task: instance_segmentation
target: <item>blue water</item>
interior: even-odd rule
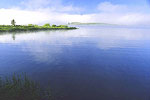
[[[45,86],[50,86],[52,90],[52,93],[56,100],[150,100],[150,28],[139,27],[111,26],[77,26],[80,28],[76,30],[60,31],[46,31],[22,33],[12,33],[14,34],[7,33],[0,35],[0,75],[5,76],[9,75],[15,72],[18,73],[26,72],[31,78]]]

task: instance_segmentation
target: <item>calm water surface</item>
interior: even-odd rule
[[[0,35],[0,75],[5,76],[17,71],[17,73],[26,72],[30,77],[44,85],[50,85],[52,89],[53,94],[56,100],[150,100],[150,28],[130,27],[121,27],[99,26],[80,26],[80,29],[76,30],[60,31],[46,31],[26,33],[22,33],[4,34]]]

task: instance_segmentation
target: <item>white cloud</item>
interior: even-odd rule
[[[16,9],[0,9],[0,14],[1,18],[0,20],[0,24],[10,24],[10,21],[13,19],[15,19],[18,25],[19,24],[26,24],[31,23],[38,24],[46,20],[47,19],[49,19],[49,16],[47,14],[40,12],[35,11],[31,11]]]
[[[60,0],[54,0],[56,1],[52,0],[25,0],[20,3],[27,8],[34,9],[40,8],[44,8],[47,7],[45,8],[53,6],[58,6],[62,5],[62,1]]]
[[[130,7],[126,5],[117,4],[113,4],[110,2],[102,2],[104,3],[100,3],[97,8],[101,13],[100,12],[99,16],[96,17],[100,17],[98,18],[103,19],[104,22],[108,22],[118,24],[133,25],[149,25],[150,19],[149,20],[150,14],[148,13],[143,13],[146,11],[141,12],[139,11],[138,13],[136,9],[141,9],[139,8],[141,7]],[[143,7],[141,8],[142,9],[143,9]]]
[[[116,24],[135,25],[149,25],[150,21],[150,14],[146,13],[131,12],[127,11],[129,10],[127,6],[123,5],[115,5],[109,2],[105,2],[101,3],[98,5],[98,10],[99,8],[100,12],[91,14],[87,14],[81,15],[77,13],[69,13],[72,12],[79,12],[84,9],[76,7],[75,7],[71,5],[64,6],[61,0],[57,0],[54,2],[53,2],[50,0],[32,0],[27,2],[22,2],[22,3],[25,7],[25,9],[18,8],[6,9],[0,9],[0,14],[1,18],[0,20],[0,24],[10,24],[10,20],[15,19],[18,25],[19,24],[30,24],[28,23],[37,24],[51,23],[58,24],[65,24],[69,22],[98,22]]]
[[[113,4],[110,2],[102,2],[104,3],[100,3],[98,6],[98,10],[102,11],[103,12],[110,12],[108,13],[113,12],[123,12],[128,10],[128,7],[124,5],[117,5]]]
[[[54,0],[56,1],[52,0],[26,0],[20,3],[27,9],[33,10],[37,9],[35,10],[40,9],[46,9],[51,11],[60,12],[73,12],[71,11],[78,13],[76,12],[80,12],[84,10],[83,8],[75,7],[72,5],[66,5],[64,6],[62,2],[62,0]]]

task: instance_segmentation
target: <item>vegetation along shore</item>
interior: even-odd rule
[[[78,29],[75,27],[69,27],[66,25],[57,25],[59,26],[55,25],[51,25],[48,23],[47,23],[42,26],[32,24],[24,25],[16,25],[15,22],[16,24],[15,20],[12,20],[11,23],[11,25],[0,25],[0,32],[8,32],[23,31],[31,31],[46,30],[65,30]]]
[[[15,75],[15,74],[9,77],[3,78],[0,77],[0,100],[52,100],[51,92],[49,88],[45,89],[43,88],[35,82],[31,80],[24,74],[20,75]]]

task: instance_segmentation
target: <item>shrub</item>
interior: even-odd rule
[[[57,26],[53,24],[52,27],[57,27]]]
[[[16,23],[14,19],[11,21],[11,23],[14,27]]]
[[[61,28],[68,28],[68,26],[66,25],[60,25]]]
[[[42,26],[44,27],[48,27],[49,29],[50,25],[51,24],[47,23]]]
[[[32,26],[33,27],[35,25],[31,24],[29,24],[27,25],[31,27]]]

